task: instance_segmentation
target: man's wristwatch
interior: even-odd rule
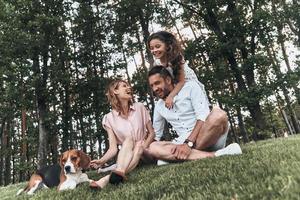
[[[187,147],[194,148],[194,144],[195,146],[194,142],[191,141],[187,139],[183,142],[189,146]]]

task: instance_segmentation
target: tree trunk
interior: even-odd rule
[[[189,21],[188,22],[189,26],[191,30],[195,40],[199,39],[198,38],[194,27],[193,28],[193,24]]]
[[[236,108],[238,119],[238,124],[240,129],[240,133],[242,136],[244,144],[245,142],[246,144],[249,140],[245,127],[242,114],[241,111],[241,109],[238,105]]]
[[[72,120],[71,113],[70,98],[70,94],[69,83],[63,83],[64,90],[62,98],[64,100],[63,103],[63,111],[62,115],[63,125],[62,130],[63,128],[63,140],[62,151],[64,151],[70,148],[74,148],[73,143],[74,139],[72,136]],[[69,73],[64,73],[67,74]]]
[[[45,74],[41,74],[39,62],[39,56],[37,47],[36,47],[34,48],[33,49],[33,64],[32,66],[35,78],[35,92],[37,104],[38,122],[39,137],[38,158],[38,168],[42,168],[41,167],[46,165],[47,163],[47,157],[48,137],[47,139],[48,132],[46,126],[46,118],[47,114],[46,103],[46,80],[48,76],[46,68],[44,71]],[[48,65],[44,65],[45,68]]]
[[[5,186],[11,183],[11,152],[10,135],[10,120],[7,120],[5,124],[4,123],[3,137],[2,138],[3,142],[3,149],[5,150],[4,155],[4,184]]]
[[[22,112],[21,129],[22,146],[21,151],[21,165],[25,163],[27,160],[27,151],[26,134],[26,111],[23,107],[21,114]],[[26,175],[25,177],[26,172],[24,170],[20,170],[19,173],[19,180],[20,182],[25,181]]]
[[[141,64],[142,67],[146,67],[145,55],[144,54],[143,44],[140,38],[140,35],[138,30],[136,28],[135,33],[138,43],[138,47],[142,63]],[[154,61],[152,55],[150,56],[152,57],[148,57],[148,58],[150,65],[151,66],[152,66]],[[146,48],[147,49],[148,49],[147,45]],[[148,53],[147,56],[149,56]]]
[[[16,171],[17,171],[15,167],[15,162],[16,158],[13,156],[11,156],[11,162],[10,160],[11,164],[11,174],[12,178],[11,183],[14,184],[16,183]],[[13,141],[12,142],[13,144]],[[12,150],[13,152],[13,149]]]
[[[96,80],[95,85],[98,87],[95,87],[93,93],[94,93],[93,102],[94,106],[94,110],[96,126],[96,133],[97,133],[101,134],[102,130],[102,127],[101,112],[99,108],[101,108],[100,105],[101,103],[99,91],[102,89],[104,90],[104,88],[100,83],[100,76],[99,78],[96,70],[94,70],[94,79]],[[92,141],[94,142],[89,144],[95,144],[96,140],[93,139],[93,137],[90,131],[90,137],[91,143]],[[91,151],[91,156],[93,156],[94,151]],[[101,78],[103,78],[102,76]],[[100,139],[102,139],[101,137]]]
[[[287,127],[290,134],[293,134],[294,132],[294,131],[291,126],[285,111],[284,110],[280,105],[279,108],[281,112],[282,115]]]
[[[242,134],[243,142],[246,143],[249,141],[245,127],[242,114],[241,113],[241,109],[239,105],[237,105],[235,106],[236,110],[238,119],[238,124],[240,132],[241,136]],[[233,95],[236,93],[235,90],[234,86],[231,80],[229,85],[230,89],[230,90]]]
[[[146,47],[146,55],[149,61],[151,67],[153,64],[154,60],[152,55],[147,45],[147,41],[150,35],[149,30],[149,23],[147,17],[144,17],[144,14],[142,10],[140,10],[139,15],[139,19],[143,34],[143,41]],[[145,14],[146,16],[148,15],[146,14]]]
[[[226,110],[228,117],[228,118],[230,125],[230,132],[234,141],[238,143],[239,143],[239,139],[236,134],[235,129],[234,123],[234,119],[233,119],[231,114],[229,110],[227,108]]]
[[[293,108],[292,109],[292,104],[290,100],[290,97],[288,96],[288,92],[286,88],[284,87],[283,86],[283,91],[287,105],[286,106],[288,110],[291,117],[292,124],[296,133],[300,133],[299,121],[297,116]]]
[[[0,136],[1,145],[0,149],[1,147],[0,156],[0,186],[4,185],[4,175],[3,177],[4,169],[4,151],[6,147],[5,144],[6,146],[6,140],[5,133],[4,129],[5,131],[6,118],[2,118],[4,119],[1,119],[1,127],[0,131],[1,129]]]
[[[82,144],[82,148],[84,152],[87,152],[87,138],[85,132],[86,134],[86,130],[84,121],[83,117],[84,118],[82,114],[80,114],[79,115],[79,120],[81,136]],[[80,107],[80,112],[82,113],[83,111],[83,109],[81,105]]]
[[[39,122],[39,126],[38,124],[39,130],[39,138],[38,157],[38,168],[40,168],[46,165],[47,165],[47,154],[48,140],[47,135],[48,137],[48,132],[45,125],[47,123],[45,122],[46,116],[46,108],[44,100],[40,99],[38,104]]]
[[[58,139],[59,141],[58,136],[57,134],[58,130],[59,129],[54,128],[54,130],[50,133],[49,134],[49,155],[51,155],[52,156],[48,159],[52,161],[48,164],[53,164],[57,163],[59,156],[58,148],[59,150],[58,142],[59,144]],[[54,113],[58,113],[57,108],[56,110],[56,106],[52,106],[53,112]]]

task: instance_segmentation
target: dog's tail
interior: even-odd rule
[[[24,192],[28,190],[29,186],[29,183],[27,183],[26,187],[22,189],[18,190],[18,192],[16,194],[17,196]]]

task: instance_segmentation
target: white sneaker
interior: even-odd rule
[[[113,164],[113,165],[102,168],[100,168],[96,171],[98,171],[98,173],[103,173],[109,171],[115,170],[117,168],[117,164]]]
[[[169,164],[169,162],[162,160],[157,160],[157,164],[158,166],[163,165]]]
[[[219,157],[217,156],[230,155],[235,155],[242,154],[242,151],[239,144],[237,143],[233,143],[224,148],[216,151],[215,154],[215,156]]]

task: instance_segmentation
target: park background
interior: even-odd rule
[[[220,106],[228,113],[231,129],[228,142],[248,143],[255,141],[300,133],[299,121],[300,99],[299,78],[300,74],[299,66],[300,30],[300,2],[296,0],[200,0],[196,1],[176,0],[117,0],[113,1],[85,0],[80,1],[64,0],[0,0],[0,140],[1,144],[0,161],[0,186],[27,180],[31,172],[39,166],[56,163],[60,153],[69,148],[84,149],[93,159],[101,156],[106,150],[108,146],[107,136],[101,124],[102,118],[110,109],[105,96],[106,85],[112,78],[121,77],[129,81],[134,89],[136,100],[143,102],[151,112],[155,104],[147,82],[147,70],[153,65],[153,57],[146,47],[146,41],[150,34],[159,30],[165,30],[173,32],[183,45],[185,58],[200,80],[205,86],[211,103]]]

